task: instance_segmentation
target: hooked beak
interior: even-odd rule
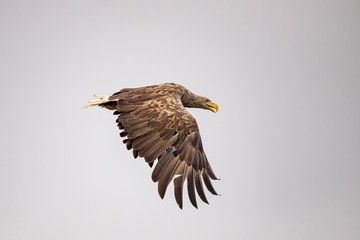
[[[210,102],[209,102],[205,103],[205,104],[207,108],[208,109],[215,113],[216,112],[218,111],[218,105],[216,103]]]

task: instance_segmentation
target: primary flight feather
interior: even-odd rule
[[[203,202],[208,203],[204,190],[203,183],[212,194],[218,195],[213,187],[210,179],[216,180],[218,179],[214,173],[208,161],[204,151],[197,123],[195,119],[184,107],[209,109],[214,112],[218,111],[218,106],[207,98],[193,93],[181,85],[173,83],[166,83],[157,85],[135,88],[125,88],[117,92],[110,96],[94,95],[98,99],[89,101],[89,104],[83,107],[98,106],[104,107],[110,110],[115,110],[114,115],[118,115],[116,122],[121,131],[120,136],[125,138],[123,141],[128,150],[133,149],[134,158],[143,157],[148,164],[152,167],[155,161],[158,160],[152,174],[152,180],[158,183],[158,191],[161,198],[164,197],[167,187],[174,177],[174,185],[175,199],[181,209],[183,205],[183,200],[182,196],[184,183],[187,179],[187,186],[189,198],[193,206],[197,208],[195,189]]]

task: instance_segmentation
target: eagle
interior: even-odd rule
[[[207,109],[213,112],[218,112],[218,105],[214,103],[207,97],[196,95],[180,84],[172,83],[163,83],[163,84],[134,88],[124,88],[110,96],[93,94],[98,99],[89,101],[84,107],[99,106],[111,110],[116,110],[112,113],[117,116],[117,126],[121,130],[120,136],[125,138],[123,142],[128,150],[132,149],[134,158],[141,157],[152,167],[155,161],[158,161],[152,172],[152,180],[158,183],[158,193],[163,199],[169,184],[173,179],[175,199],[181,210],[183,206],[183,190],[184,182],[187,181],[188,196],[192,205],[197,209],[196,191],[202,201],[209,204],[204,191],[203,182],[212,195],[218,195],[209,179],[218,180],[205,154],[197,121],[185,108],[198,108]]]

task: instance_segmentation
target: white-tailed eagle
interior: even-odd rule
[[[175,199],[181,209],[183,204],[182,195],[184,183],[186,179],[189,198],[193,206],[197,208],[195,189],[203,202],[208,203],[204,192],[203,181],[208,190],[214,195],[218,195],[213,187],[210,179],[216,180],[218,179],[214,173],[208,161],[204,151],[197,123],[195,119],[184,107],[208,109],[214,112],[218,111],[218,106],[207,98],[193,93],[181,85],[173,83],[166,83],[157,85],[135,88],[125,88],[117,92],[110,96],[94,95],[98,99],[90,101],[85,107],[94,106],[99,106],[104,107],[110,110],[115,110],[114,115],[118,115],[116,122],[121,131],[120,136],[126,138],[122,141],[126,144],[127,149],[133,149],[134,158],[143,157],[151,168],[156,160],[159,160],[152,173],[152,180],[158,183],[158,191],[161,198],[163,198],[168,185],[176,175],[174,182]]]

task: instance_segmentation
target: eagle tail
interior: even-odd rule
[[[90,103],[86,105],[85,104],[83,108],[87,108],[93,106],[99,106],[104,107],[108,109],[112,110],[116,109],[117,103],[116,105],[116,101],[112,100],[109,100],[109,98],[110,96],[94,94],[93,96],[97,98],[98,99],[90,100],[87,102]]]

